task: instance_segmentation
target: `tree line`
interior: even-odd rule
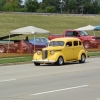
[[[0,11],[4,11],[19,12],[31,12],[46,13],[61,13],[76,14],[100,14],[100,0],[42,0],[42,2],[38,2],[38,0],[26,0],[23,6],[22,1],[23,0],[0,0]]]

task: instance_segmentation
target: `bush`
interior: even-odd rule
[[[42,9],[37,9],[37,12],[40,13],[44,13],[46,11]]]
[[[56,10],[55,6],[47,6],[46,9],[47,14],[48,13],[52,13],[56,12]]]

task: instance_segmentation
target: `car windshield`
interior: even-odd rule
[[[41,38],[41,41],[44,42],[48,42],[48,39],[45,38]]]
[[[82,36],[89,36],[87,35],[89,34],[84,31],[79,31]]]
[[[40,38],[35,38],[35,42],[41,42]]]
[[[64,42],[62,41],[51,41],[49,44],[49,46],[64,46]]]

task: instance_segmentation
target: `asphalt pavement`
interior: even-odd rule
[[[0,69],[0,100],[100,100],[100,57],[94,58],[88,58],[84,64],[79,64],[78,62],[68,63],[62,66],[46,65],[36,66],[32,63],[24,64],[9,65],[1,66]]]

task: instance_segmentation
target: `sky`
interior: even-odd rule
[[[38,2],[42,2],[42,0],[38,0]]]
[[[25,0],[21,0],[23,1],[22,6],[24,4]],[[42,2],[42,0],[38,0],[38,2]]]
[[[43,0],[38,0],[38,2],[41,2]],[[25,2],[25,0],[21,0],[24,2]]]

